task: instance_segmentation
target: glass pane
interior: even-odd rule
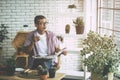
[[[120,46],[120,32],[116,32],[114,33],[115,37],[116,44],[119,48]]]
[[[113,8],[113,0],[101,0],[101,7],[109,8]]]
[[[102,9],[101,12],[101,26],[99,27],[109,28],[107,29],[112,29],[113,27],[112,28],[113,22],[113,11],[111,10],[106,9]]]
[[[114,30],[119,31],[120,31],[120,10],[116,10],[114,13]]]
[[[120,8],[120,0],[115,0],[115,8]]]
[[[111,30],[103,29],[105,28],[100,28],[100,34],[103,35],[109,35],[107,36],[112,35],[113,32]]]

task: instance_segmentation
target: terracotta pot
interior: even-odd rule
[[[0,64],[0,75],[6,75],[6,67],[5,66],[1,66]]]
[[[104,78],[100,77],[100,75],[94,72],[91,72],[91,80],[107,80],[107,78]]]
[[[113,80],[114,76],[114,73],[110,72],[109,74],[108,72],[108,76],[109,77],[105,78],[100,77],[100,75],[96,73],[92,72],[91,75],[91,80]]]
[[[0,64],[2,60],[1,61],[2,53],[2,48],[0,46]]]
[[[82,26],[75,26],[76,30],[76,34],[83,34],[84,32],[84,27]]]
[[[15,72],[15,67],[6,67],[6,75],[11,76],[13,76]]]
[[[47,80],[48,79],[48,75],[40,75],[40,80]]]

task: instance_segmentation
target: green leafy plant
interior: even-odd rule
[[[38,68],[38,74],[41,75],[47,75],[47,73],[48,71],[46,66],[44,65],[39,65]]]
[[[8,32],[7,28],[9,27],[4,25],[6,24],[1,24],[0,29],[0,46],[1,48],[1,44],[2,44],[4,39],[9,39],[8,35],[7,37]]]
[[[75,21],[74,19],[73,22],[75,25],[76,26],[83,26],[84,27],[83,17],[77,17]]]
[[[117,69],[118,65],[120,62],[120,52],[119,52],[117,47],[114,42],[114,36],[105,36],[107,35],[102,36],[99,34],[92,31],[91,31],[87,34],[87,38],[83,40],[83,43],[84,47],[80,52],[82,56],[89,56],[87,57],[83,60],[83,61],[86,66],[87,66],[88,70],[88,71],[93,72],[94,72],[101,75],[102,76],[108,75],[106,74],[110,72],[115,72]]]
[[[15,71],[16,62],[15,57],[16,56],[12,56],[12,57],[6,59],[5,63],[4,63],[6,72],[6,76],[7,75],[11,76],[14,75]]]
[[[15,56],[13,56],[11,57],[6,59],[5,63],[4,63],[6,67],[15,67],[16,63]]]

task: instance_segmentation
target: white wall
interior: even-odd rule
[[[86,28],[85,26],[86,30],[85,28],[86,33],[87,33],[90,31],[88,30],[97,31],[97,16],[96,18],[97,14],[97,0],[84,0],[84,5],[85,13],[84,11],[85,15],[85,24]]]

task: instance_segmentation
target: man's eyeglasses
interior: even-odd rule
[[[47,22],[43,22],[39,23],[39,25],[45,25],[49,23]]]

